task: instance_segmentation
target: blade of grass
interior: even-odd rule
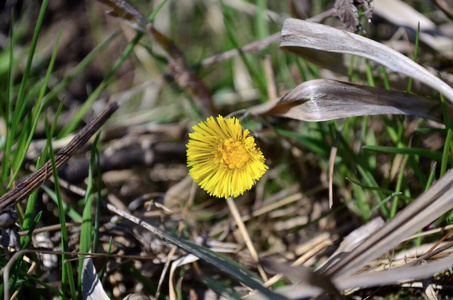
[[[64,79],[44,97],[44,106],[48,105],[50,101],[51,101],[72,82],[102,51],[120,34],[118,30],[111,34],[103,41],[98,45],[86,56],[74,67],[71,74]]]
[[[55,154],[53,150],[52,143],[52,139],[57,123],[58,118],[55,118],[51,128],[49,129],[47,119],[45,123],[45,128],[47,136],[47,144],[49,147],[49,154],[51,162],[51,166],[53,171],[54,184],[55,188],[55,194],[57,199],[57,203],[61,228],[61,246],[63,252],[69,251],[68,241],[68,234],[66,226],[66,220],[61,193],[58,176],[57,169],[55,161]],[[76,291],[74,282],[74,278],[72,270],[71,263],[65,262],[66,258],[67,258],[66,254],[62,254],[62,277],[61,281],[64,288],[68,284],[72,299],[75,299]],[[61,103],[57,111],[57,117],[60,113],[64,103]]]
[[[169,234],[152,225],[141,220],[132,215],[118,209],[112,205],[107,203],[107,208],[111,211],[127,219],[148,230],[161,239],[171,243],[188,252],[198,257],[208,263],[214,266],[223,272],[236,280],[253,289],[255,289],[262,293],[271,299],[282,300],[286,298],[279,295],[266,288],[256,281],[256,275],[252,275],[249,271],[242,266],[228,258],[212,251],[206,248]]]
[[[73,207],[69,205],[64,202],[62,202],[62,208],[65,213],[70,218],[75,222],[82,222],[82,217]],[[50,197],[54,202],[58,204],[58,199],[57,195],[53,190],[48,187],[44,185],[43,184],[42,188]]]
[[[385,153],[396,154],[402,154],[417,155],[429,158],[430,159],[442,161],[442,153],[425,149],[415,148],[399,148],[384,146],[364,146],[362,149],[369,151],[373,151]],[[453,162],[453,158],[449,157],[447,162],[451,163]]]
[[[395,193],[399,193],[401,190],[402,184],[405,177],[404,171],[405,171],[409,156],[406,155],[403,159],[403,161],[400,166],[399,171],[397,183],[395,189]],[[390,216],[388,217],[392,218],[396,215],[398,207],[398,203],[399,195],[395,195],[390,212]]]
[[[23,145],[17,148],[19,153],[15,153],[12,165],[13,170],[15,170],[12,175],[8,186],[10,186],[16,178],[20,170],[20,167],[24,161],[25,157],[30,145],[38,123],[38,121],[40,118],[43,107],[43,100],[48,84],[49,79],[51,75],[56,58],[59,44],[62,32],[61,28],[57,36],[56,42],[46,74],[43,81],[39,96],[35,104],[32,112],[31,121],[31,127],[28,133],[28,137]]]
[[[96,204],[95,219],[93,239],[93,251],[97,253],[98,252],[99,234],[99,230],[101,225],[100,221],[101,205],[102,194],[101,189],[102,185],[101,168],[100,158],[100,154],[97,147],[97,143],[94,143],[95,146],[92,151],[95,153],[95,159],[97,174],[97,195]]]
[[[74,131],[80,122],[83,117],[94,102],[99,97],[101,93],[108,85],[113,78],[113,76],[126,59],[132,52],[135,46],[139,41],[143,35],[142,33],[137,33],[133,40],[129,43],[107,76],[95,90],[88,98],[80,108],[72,120],[61,132],[58,137],[61,138],[65,136]]]
[[[154,11],[151,14],[148,19],[152,22],[154,22],[154,20],[158,13],[163,7],[167,2],[169,0],[165,0],[161,1]]]
[[[359,182],[348,177],[346,177],[346,180],[350,181],[352,183],[365,189],[373,191],[374,190],[380,191],[381,192],[385,194],[391,195],[397,193],[397,194],[401,194],[401,192],[397,192],[387,189],[383,189],[385,188],[371,186],[365,185]],[[407,199],[408,200],[411,198],[405,197],[403,194],[402,197]]]
[[[238,39],[237,34],[238,31],[234,28],[233,24],[234,24],[231,17],[228,13],[226,8],[223,9],[224,15],[224,20],[225,28],[227,29],[227,33],[230,41],[233,45],[240,53],[240,57],[249,72],[252,79],[257,86],[261,94],[263,99],[265,99],[267,94],[266,80],[263,73],[259,73],[256,67],[250,60],[241,50]]]
[[[93,200],[93,174],[94,168],[96,161],[96,149],[99,139],[100,135],[99,132],[96,136],[92,146],[92,150],[90,163],[89,167],[88,182],[85,195],[84,203],[84,207],[82,217],[82,221],[80,237],[80,241],[79,252],[87,253],[90,252],[93,239],[93,224],[92,220]],[[78,283],[79,293],[83,292],[82,291],[82,272],[79,272],[78,277]],[[84,256],[80,256],[81,260],[79,262],[79,270],[83,270],[84,261],[83,260]]]
[[[5,115],[4,115],[7,128],[9,128],[12,121],[13,107],[13,100],[14,94],[13,90],[14,84],[14,31],[14,22],[12,17],[10,29],[10,40],[11,42],[9,50],[9,66],[8,77],[7,94],[5,106]],[[2,167],[0,177],[0,182],[2,183],[6,181],[8,167],[6,162],[10,156],[11,150],[11,146],[8,145],[8,143],[4,143],[2,159],[3,166]],[[0,193],[4,194],[4,189],[3,184],[0,184]],[[8,130],[6,134],[5,140],[8,140]]]
[[[1,182],[6,182],[9,175],[8,171],[11,166],[10,157],[14,140],[18,132],[18,127],[19,123],[22,119],[22,114],[24,110],[24,103],[26,94],[26,88],[36,47],[38,38],[42,25],[48,2],[48,0],[43,0],[35,27],[28,55],[26,64],[19,89],[15,108],[12,115],[11,125],[6,135],[6,142],[4,158],[2,168],[2,175]],[[11,82],[14,78],[10,78]],[[12,105],[12,102],[9,104]],[[10,101],[12,101],[11,97]]]
[[[444,148],[443,148],[441,164],[440,173],[440,177],[441,177],[445,174],[447,170],[447,166],[450,161],[449,158],[451,158],[450,151],[451,147],[451,143],[453,135],[452,129],[449,122],[448,123],[449,118],[448,114],[447,105],[445,97],[441,94],[440,96],[441,98],[444,121],[447,131],[447,135],[444,144]]]
[[[24,216],[24,220],[22,223],[22,230],[29,230],[31,225],[33,221],[35,208],[36,203],[38,194],[38,190],[35,190],[30,196],[27,202],[27,206],[26,207]],[[36,165],[36,169],[38,169],[46,162],[47,158],[47,149],[45,149],[41,157],[39,157]]]
[[[419,47],[420,29],[420,22],[418,22],[416,34],[415,45],[413,59],[415,63],[417,60]],[[407,92],[409,92],[410,93],[412,89],[413,78],[411,77],[409,77],[407,88]]]
[[[40,212],[38,212],[36,216],[30,224],[26,230],[28,230],[27,235],[23,236],[21,240],[21,249],[26,249],[32,239],[33,232],[41,218],[42,214],[41,210]]]
[[[49,147],[49,153],[51,161],[51,165],[53,170],[53,176],[54,180],[55,192],[57,199],[58,209],[61,228],[61,243],[62,251],[66,252],[69,251],[68,241],[68,234],[66,226],[66,221],[65,212],[62,199],[61,194],[58,175],[56,166],[55,162],[55,158],[51,140],[53,135],[53,130],[48,128],[47,121],[46,124],[46,128],[47,136]],[[76,299],[76,290],[74,282],[73,270],[70,262],[65,262],[68,257],[66,254],[62,254],[61,261],[62,259],[62,276],[61,281],[63,290],[69,285],[71,296],[72,299]],[[59,299],[62,299],[61,295]]]

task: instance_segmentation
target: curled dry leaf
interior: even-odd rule
[[[449,101],[453,103],[453,89],[446,83],[412,60],[400,53],[382,44],[364,37],[345,31],[340,30],[324,25],[312,23],[296,19],[287,19],[284,23],[282,31],[282,39],[281,48],[288,51],[298,54],[301,47],[315,49],[324,51],[356,55],[370,59],[379,63],[394,71],[413,78],[444,94]]]
[[[277,101],[268,103],[250,109],[251,112],[268,115],[279,116],[306,121],[323,121],[356,116],[390,114],[399,114],[417,116],[434,120],[440,122],[442,121],[442,111],[440,102],[422,97],[417,95],[396,91],[390,91],[380,88],[371,87],[338,81],[322,79],[318,79],[305,82],[293,89]],[[453,106],[448,106],[449,112],[453,114]]]

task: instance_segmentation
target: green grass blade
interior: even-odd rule
[[[29,77],[33,59],[35,52],[38,39],[41,29],[44,18],[45,13],[47,8],[48,0],[44,0],[41,5],[41,7],[38,18],[36,23],[35,28],[30,47],[24,72],[18,93],[17,102],[17,108],[22,109],[22,108],[26,93],[26,87]],[[19,123],[21,115],[15,116],[15,121]],[[16,109],[15,112],[20,110]]]
[[[42,212],[38,212],[38,213],[26,230],[28,230],[28,231],[27,235],[23,236],[21,240],[21,249],[23,249],[27,248],[32,239],[33,232],[41,218],[42,214]]]
[[[25,107],[25,98],[27,94],[26,90],[27,84],[30,74],[32,63],[36,48],[38,38],[42,25],[48,2],[48,0],[44,0],[41,5],[41,7],[35,28],[28,54],[27,60],[18,93],[15,110],[13,110],[11,123],[6,135],[6,141],[5,152],[2,169],[2,182],[6,182],[9,175],[8,171],[11,166],[10,160],[9,158],[12,152],[12,147],[14,143],[14,140],[18,132],[19,123],[21,122]],[[13,100],[10,98],[10,106]]]
[[[397,192],[387,189],[379,187],[371,186],[366,185],[361,183],[356,180],[354,180],[352,179],[348,177],[345,179],[356,185],[368,190],[373,191],[380,191],[381,193],[391,195],[397,193],[398,195],[402,194],[401,192]],[[411,198],[408,198],[403,195],[400,195],[404,198],[408,200]]]
[[[100,53],[119,35],[119,31],[115,31],[115,32],[111,34],[102,42],[98,45],[86,56],[81,60],[73,70],[71,74],[62,81],[45,96],[44,101],[44,107],[52,100],[72,82]]]
[[[102,92],[108,85],[116,72],[126,59],[132,52],[135,46],[141,38],[143,34],[137,33],[133,40],[129,43],[107,76],[95,90],[88,98],[80,108],[72,120],[62,131],[59,135],[59,138],[63,137],[70,133],[74,131],[80,122],[83,117],[94,102],[99,97]]]
[[[156,8],[151,14],[149,17],[149,20],[152,22],[154,22],[154,20],[158,13],[167,2],[169,0],[164,0],[160,2]]]
[[[100,216],[101,214],[101,203],[102,195],[101,191],[102,181],[101,173],[100,154],[97,147],[97,143],[95,143],[96,147],[92,149],[95,154],[95,159],[97,174],[96,179],[97,177],[97,197],[96,204],[95,219],[93,239],[93,251],[97,253],[98,251],[99,235],[99,231],[101,224]],[[98,137],[95,138],[98,139]]]
[[[68,239],[68,234],[66,226],[66,221],[65,212],[62,199],[61,194],[57,169],[55,163],[55,156],[52,145],[51,141],[53,134],[53,130],[48,128],[48,125],[46,125],[46,129],[49,147],[49,152],[53,173],[55,193],[57,200],[61,230],[61,246],[63,252],[69,252]],[[69,258],[66,254],[62,254],[62,278],[61,280],[63,289],[69,285],[71,296],[72,299],[76,299],[76,290],[74,282],[73,270],[70,262],[65,262]],[[59,299],[62,299],[61,295]]]
[[[401,165],[399,171],[397,182],[395,189],[395,193],[399,193],[401,190],[402,184],[405,177],[404,171],[405,171],[409,156],[405,156]],[[398,201],[399,197],[397,194],[394,198],[391,209],[390,214],[390,218],[392,218],[396,215],[398,207]]]
[[[255,27],[256,35],[258,39],[263,39],[269,36],[269,34],[266,17],[267,0],[258,0],[257,3],[257,13],[255,19]]]
[[[186,251],[196,256],[206,262],[214,266],[224,273],[247,286],[253,289],[255,289],[262,293],[271,299],[282,300],[287,298],[273,292],[260,284],[255,280],[256,276],[251,274],[247,269],[223,255],[214,252],[204,247],[197,245],[168,233],[125,212],[117,210],[114,206],[107,204],[108,209],[123,216],[127,216],[128,219],[150,231],[162,240],[169,242]]]
[[[75,222],[82,222],[82,217],[73,207],[69,205],[64,202],[62,202],[62,208],[66,215],[70,218]],[[42,188],[49,196],[54,202],[58,204],[58,197],[56,193],[51,189],[44,185],[43,184]]]
[[[233,25],[235,23],[230,20],[234,19],[228,14],[226,9],[224,9],[224,22],[230,42],[233,44],[234,48],[238,49],[241,59],[247,68],[249,72],[252,79],[257,86],[261,93],[263,99],[265,99],[267,94],[267,84],[266,79],[263,74],[258,71],[259,67],[258,64],[253,64],[251,60],[247,56],[247,55],[242,52],[240,48],[240,44],[238,40],[237,33],[238,32]]]
[[[30,196],[28,199],[26,209],[25,208],[24,220],[22,224],[22,230],[29,230],[31,225],[33,222],[36,203],[38,194],[38,190],[35,190]],[[47,151],[45,150],[42,155],[38,160],[36,165],[36,169],[38,169],[46,162],[47,158]]]
[[[399,148],[384,146],[364,146],[363,149],[368,151],[372,151],[384,153],[395,154],[402,154],[417,155],[425,157],[431,159],[441,161],[442,159],[442,153],[425,149],[417,148]],[[447,162],[451,163],[453,162],[453,158],[449,157]]]
[[[56,58],[59,44],[61,36],[62,30],[60,30],[57,37],[56,42],[51,58],[44,80],[42,84],[38,99],[33,109],[31,119],[31,127],[28,133],[28,136],[24,144],[17,148],[19,152],[14,156],[12,167],[14,171],[11,177],[9,185],[11,185],[16,178],[20,170],[20,166],[21,166],[24,160],[30,145],[43,109],[43,100],[48,84],[49,79],[52,73],[53,68]]]
[[[416,34],[415,45],[414,53],[413,58],[414,62],[418,61],[417,60],[419,48],[420,32],[420,22],[418,22]],[[409,92],[410,93],[412,89],[413,78],[411,77],[410,76],[408,81],[407,88],[407,92]]]
[[[97,144],[99,140],[100,134],[98,133],[92,146],[92,150],[90,163],[89,167],[88,182],[84,202],[84,207],[82,217],[82,221],[80,237],[80,241],[79,252],[87,253],[91,251],[91,247],[93,239],[93,222],[92,218],[93,200],[93,172],[96,161],[95,162],[96,154],[96,150]],[[79,272],[78,277],[78,283],[79,291],[81,294],[82,288],[82,272]],[[79,270],[83,270],[83,258],[86,256],[80,256],[81,260],[79,262]]]

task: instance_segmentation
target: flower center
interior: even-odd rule
[[[239,141],[229,138],[222,143],[218,148],[218,152],[215,157],[221,159],[225,165],[227,165],[229,169],[239,169],[243,167],[250,159],[249,154],[241,141]]]

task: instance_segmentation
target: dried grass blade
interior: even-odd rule
[[[403,210],[384,226],[373,234],[366,240],[325,271],[325,273],[336,278],[343,277],[355,271],[370,261],[377,258],[395,247],[403,240],[415,232],[421,229],[425,226],[453,208],[453,171],[451,170],[442,177],[439,181],[423,194],[416,199],[413,203]]]
[[[343,290],[355,287],[372,286],[377,286],[401,283],[405,281],[421,280],[429,277],[443,270],[447,269],[451,266],[453,266],[453,256],[451,255],[432,262],[416,266],[405,266],[378,272],[372,272],[364,274],[362,273],[344,277],[336,281],[338,288]]]
[[[299,47],[321,50],[331,52],[351,54],[367,58],[381,64],[394,71],[401,73],[418,80],[443,94],[453,103],[453,90],[450,86],[421,66],[402,54],[382,44],[364,37],[349,32],[336,29],[329,26],[318,24],[290,18],[285,20],[282,31],[282,39],[281,48],[297,54]]]
[[[337,278],[333,280],[334,285],[341,291],[362,287],[373,287],[385,285],[399,284],[404,282],[424,279],[453,265],[453,257],[451,254],[450,256],[425,264],[417,266],[406,266],[384,271],[365,273],[367,274],[362,273],[354,275]],[[277,289],[274,291],[281,295],[291,299],[295,299],[319,296],[323,291],[321,287],[315,285],[311,285],[305,282],[301,282],[301,283]],[[254,294],[244,299],[251,300],[257,300],[266,299],[265,297],[259,294]]]

